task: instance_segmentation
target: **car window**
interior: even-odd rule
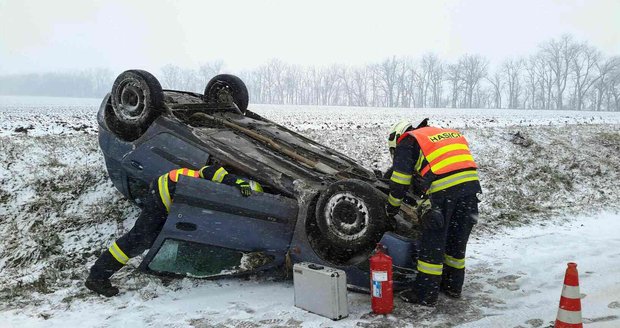
[[[209,245],[172,239],[167,239],[164,243],[148,266],[149,270],[198,277],[205,277],[234,274],[253,270],[270,262],[273,258],[260,252],[245,252]]]

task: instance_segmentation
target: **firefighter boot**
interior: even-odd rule
[[[443,293],[449,297],[457,299],[461,298],[461,293],[464,280],[464,269],[458,269],[446,266],[444,269],[440,289]]]
[[[435,307],[438,301],[439,287],[441,280],[441,275],[432,275],[419,272],[413,284],[412,289],[403,292],[399,295],[401,299],[409,303],[417,304],[430,307]]]
[[[123,267],[123,264],[117,261],[108,250],[105,250],[92,267],[89,275],[84,285],[90,290],[98,294],[108,297],[114,296],[119,293],[119,288],[112,286],[112,285],[109,279],[112,275]]]

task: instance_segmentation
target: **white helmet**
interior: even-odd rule
[[[388,146],[391,150],[392,149],[396,148],[398,139],[406,132],[406,131],[414,129],[411,123],[407,121],[403,120],[393,125],[390,131],[390,133],[388,137]]]

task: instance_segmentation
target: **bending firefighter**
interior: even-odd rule
[[[221,166],[206,166],[197,171],[185,168],[172,170],[151,183],[149,193],[143,201],[142,211],[131,230],[117,240],[108,249],[104,251],[92,267],[85,283],[87,288],[99,294],[109,297],[118,294],[119,289],[111,285],[109,278],[126,264],[129,259],[142,253],[152,245],[164,225],[168,213],[172,204],[176,183],[180,175],[196,178],[201,178],[238,187],[243,196],[249,196],[253,191],[262,192],[262,187],[255,181],[242,179],[229,173]]]
[[[470,151],[466,139],[456,130],[431,127],[427,125],[428,119],[424,119],[415,129],[409,122],[400,122],[393,126],[388,141],[393,160],[389,197],[386,206],[386,213],[391,217],[397,214],[406,193],[413,181],[425,193],[417,207],[421,230],[417,266],[418,273],[411,289],[401,293],[400,297],[407,302],[430,306],[436,306],[439,290],[451,297],[460,297],[464,279],[466,245],[473,226],[477,221],[478,211],[478,200],[476,194],[481,192],[476,165]]]

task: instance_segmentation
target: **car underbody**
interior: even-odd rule
[[[238,105],[247,99],[236,99],[237,94],[224,93],[229,89],[224,86],[216,96],[209,85],[225,85],[230,82],[236,91],[241,80],[214,77],[203,94],[174,90],[158,90],[153,77],[142,71],[129,71],[138,74],[123,76],[130,81],[117,83],[125,73],[120,75],[111,93],[103,101],[98,115],[100,144],[111,180],[120,192],[139,205],[147,193],[151,182],[164,173],[180,167],[199,168],[206,164],[222,165],[231,173],[257,181],[263,186],[264,192],[243,198],[235,188],[206,180],[181,177],[177,184],[173,203],[164,227],[139,268],[154,273],[213,278],[281,268],[290,269],[292,263],[306,261],[339,268],[346,271],[349,286],[360,289],[369,289],[368,258],[378,241],[386,246],[394,261],[396,287],[409,281],[415,274],[416,241],[417,233],[415,222],[400,215],[389,221],[383,211],[388,185],[385,180],[358,164],[355,160],[290,130]],[[156,99],[157,92],[161,92],[161,103],[153,104],[148,99]]]

